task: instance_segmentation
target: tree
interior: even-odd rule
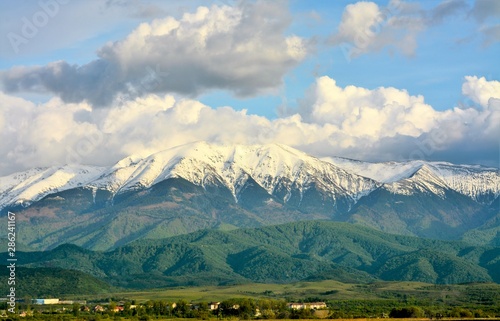
[[[173,310],[174,315],[178,317],[187,317],[190,308],[188,302],[184,300],[180,300],[176,303],[176,307]]]
[[[126,317],[127,316],[131,314],[131,303],[127,301],[127,302],[124,303],[123,309],[123,313]]]
[[[74,304],[73,302],[72,308],[72,312],[75,317],[79,316],[80,312],[80,304],[75,302]]]
[[[198,305],[198,307],[195,312],[193,316],[199,319],[205,320],[209,318],[209,307],[207,302],[200,302]]]
[[[112,314],[114,314],[116,307],[116,303],[114,301],[110,301],[108,305],[108,311]]]
[[[26,305],[26,311],[28,314],[31,310],[31,308],[32,298],[30,296],[25,296],[24,301]]]
[[[411,306],[412,307],[394,308],[392,309],[389,315],[392,318],[421,318],[425,316],[425,315],[424,311],[420,308],[419,307]]]

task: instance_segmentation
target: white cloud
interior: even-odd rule
[[[373,44],[376,36],[375,30],[376,26],[384,21],[380,10],[377,4],[372,2],[359,2],[357,3],[348,5],[345,9],[338,29],[338,33],[335,38],[335,42],[348,42],[354,45],[358,49],[360,53],[368,51]]]
[[[288,10],[282,2],[259,1],[255,3],[243,3],[236,7],[223,6],[199,7],[194,13],[186,13],[180,18],[168,17],[141,24],[124,39],[104,46],[98,52],[99,58],[82,66],[71,65],[64,61],[55,62],[45,66],[14,68],[1,74],[5,92],[29,91],[54,93],[67,102],[77,103],[86,101],[95,106],[109,105],[116,96],[126,94],[133,98],[149,93],[179,93],[192,96],[214,89],[228,90],[237,95],[246,96],[275,89],[281,85],[283,76],[305,58],[308,51],[306,41],[296,35],[285,35],[291,21]]]
[[[466,76],[465,81],[462,86],[462,94],[470,99],[484,108],[488,108],[490,104],[490,99],[500,99],[500,81],[491,80],[491,81],[486,80],[485,77],[470,76]]]
[[[94,40],[119,30],[131,30],[140,22],[154,18],[165,17],[167,12],[171,15],[177,16],[182,12],[194,9],[202,1],[196,0],[168,1],[160,0],[93,0],[79,1],[57,0],[41,0],[37,1],[15,2],[0,1],[0,12],[9,14],[3,14],[0,24],[0,33],[5,36],[0,37],[0,59],[17,59],[21,57],[39,57],[60,49],[76,53],[78,57],[88,55],[81,48],[85,46],[89,55],[100,47]]]
[[[297,112],[272,120],[228,107],[213,109],[193,99],[175,99],[172,95],[160,96],[153,94],[131,100],[116,99],[109,109],[94,109],[87,103],[67,104],[57,97],[44,104],[36,105],[26,100],[0,93],[0,142],[0,175],[36,166],[48,166],[73,162],[92,164],[111,164],[128,155],[135,154],[142,156],[178,145],[199,140],[232,144],[236,143],[249,144],[277,142],[293,146],[319,156],[336,155],[367,160],[399,160],[411,158],[444,159],[466,162],[479,162],[497,165],[500,115],[500,81],[487,81],[484,77],[467,76],[462,87],[462,94],[477,104],[474,108],[456,108],[439,112],[424,102],[424,97],[410,95],[406,90],[382,87],[373,89],[352,86],[340,87],[330,77],[321,77],[312,85]]]
[[[347,5],[344,10],[337,32],[330,37],[329,44],[341,46],[348,58],[354,58],[367,53],[376,52],[388,47],[399,51],[408,56],[414,55],[417,47],[417,36],[423,31],[435,25],[441,24],[447,17],[456,15],[465,12],[468,6],[464,0],[445,0],[428,10],[422,9],[418,3],[407,2],[402,0],[391,0],[386,7],[379,6],[374,2],[361,1],[356,3]]]
[[[334,125],[340,130],[356,137],[368,136],[378,139],[385,137],[392,137],[396,135],[405,135],[416,137],[435,125],[437,113],[432,107],[425,104],[423,96],[410,96],[406,90],[400,90],[392,87],[386,88],[382,87],[372,90],[355,86],[339,87],[333,79],[325,76],[317,79],[316,83],[309,91],[308,96],[301,106],[301,113],[305,119],[313,123]]]

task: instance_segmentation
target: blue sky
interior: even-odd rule
[[[9,142],[1,147],[0,174],[37,166],[48,166],[73,161],[106,165],[130,154],[146,154],[196,140],[206,140],[218,143],[284,143],[318,156],[342,156],[370,161],[422,159],[498,166],[499,155],[500,47],[500,2],[495,0],[391,1],[201,1],[154,1],[122,0],[96,1],[42,0],[38,2],[1,2],[0,79],[0,138]],[[56,129],[46,123],[65,124]],[[213,123],[223,119],[227,122],[214,127]],[[103,138],[97,141],[90,139],[92,135]],[[67,157],[76,150],[77,157]]]

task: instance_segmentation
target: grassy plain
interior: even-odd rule
[[[150,300],[163,300],[174,302],[181,299],[194,302],[207,301],[221,301],[233,298],[265,298],[295,300],[314,298],[326,301],[351,300],[376,300],[423,301],[439,304],[460,304],[469,303],[500,304],[500,284],[492,283],[482,283],[447,285],[438,285],[416,282],[377,282],[369,284],[351,284],[330,280],[312,282],[299,282],[288,284],[271,284],[257,283],[223,286],[178,287],[157,289],[142,291],[120,291],[109,294],[96,295],[96,299],[114,297],[135,300],[139,302]]]

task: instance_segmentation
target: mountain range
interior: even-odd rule
[[[140,239],[160,239],[204,229],[226,230],[308,220],[325,220],[351,222],[375,228],[385,232],[445,240],[462,240],[474,245],[500,246],[500,216],[499,211],[500,177],[498,169],[474,165],[458,165],[441,162],[412,161],[404,162],[370,163],[342,158],[329,158],[319,159],[287,146],[275,144],[247,146],[243,145],[223,146],[199,142],[176,147],[144,157],[129,156],[109,167],[77,165],[32,169],[0,177],[0,210],[4,213],[11,211],[17,213],[18,241],[33,249],[40,250],[51,249],[65,243],[72,243],[92,250],[111,250]]]

